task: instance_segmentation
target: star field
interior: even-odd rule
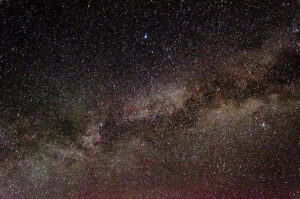
[[[228,0],[212,1],[91,1],[10,1],[0,1],[0,198],[211,198],[299,198],[300,166],[299,134],[300,130],[300,28],[299,1],[247,1],[237,2]]]

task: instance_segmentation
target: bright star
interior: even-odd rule
[[[148,38],[148,34],[146,32],[144,35],[144,39],[147,39]]]

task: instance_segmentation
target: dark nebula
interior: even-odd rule
[[[300,198],[300,52],[300,5],[298,1],[232,1],[228,0],[212,1],[160,1],[156,0],[134,1],[32,1],[2,0],[0,4],[0,198],[188,198]]]

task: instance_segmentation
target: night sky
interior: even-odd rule
[[[212,1],[155,1],[24,1],[9,0],[0,2],[0,199],[5,198],[300,198],[300,122],[300,5],[298,1],[232,1],[228,0]]]

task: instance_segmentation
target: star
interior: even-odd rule
[[[145,32],[144,37],[145,40],[148,39],[148,34],[146,33]]]

